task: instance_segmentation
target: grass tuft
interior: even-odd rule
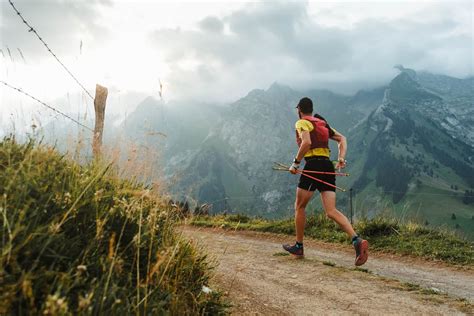
[[[369,270],[365,268],[358,267],[354,268],[354,271],[366,273],[371,274],[370,270]]]
[[[419,291],[421,289],[420,285],[412,283],[406,282],[401,284],[403,289],[404,289],[408,291]]]

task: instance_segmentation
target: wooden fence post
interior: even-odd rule
[[[103,129],[104,125],[105,113],[106,101],[108,93],[108,89],[96,83],[96,90],[94,102],[95,114],[95,123],[93,141],[92,148],[93,146],[93,152],[94,158],[98,158],[100,154],[102,143]]]

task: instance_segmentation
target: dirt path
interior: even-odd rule
[[[353,261],[353,253],[349,246],[324,243],[310,240],[305,241],[305,259],[297,260],[290,256],[284,256],[281,247],[281,243],[291,241],[291,237],[274,234],[226,231],[219,229],[205,229],[185,226],[182,233],[203,247],[217,262],[216,277],[213,285],[225,291],[233,305],[232,313],[239,314],[292,315],[334,314],[386,315],[391,314],[418,314],[441,315],[474,314],[471,304],[474,300],[474,272],[470,270],[464,271],[435,263],[384,255],[372,255],[364,267],[370,273],[354,270]]]

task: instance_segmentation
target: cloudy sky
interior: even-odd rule
[[[456,0],[438,1],[291,1],[211,1],[180,1],[62,0],[13,0],[16,7],[35,28],[59,57],[93,95],[96,82],[109,87],[108,110],[120,114],[130,111],[144,95],[158,95],[159,81],[163,83],[165,100],[184,99],[223,103],[235,100],[255,88],[266,88],[275,81],[288,85],[296,89],[327,88],[346,94],[387,83],[397,72],[392,66],[397,65],[460,77],[473,76],[473,1]],[[73,112],[92,111],[92,104],[80,89],[16,15],[7,0],[2,0],[0,24],[0,79],[21,88],[59,108]],[[39,109],[28,99],[0,84],[2,125],[13,115],[25,117],[47,115],[47,110]]]

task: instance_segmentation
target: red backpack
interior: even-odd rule
[[[310,133],[311,145],[310,149],[319,148],[328,148],[329,132],[328,125],[326,121],[312,116],[305,116],[305,117],[300,118],[311,122],[313,126],[313,130]],[[299,147],[301,145],[302,141],[298,134],[298,131],[296,131],[296,141]]]

